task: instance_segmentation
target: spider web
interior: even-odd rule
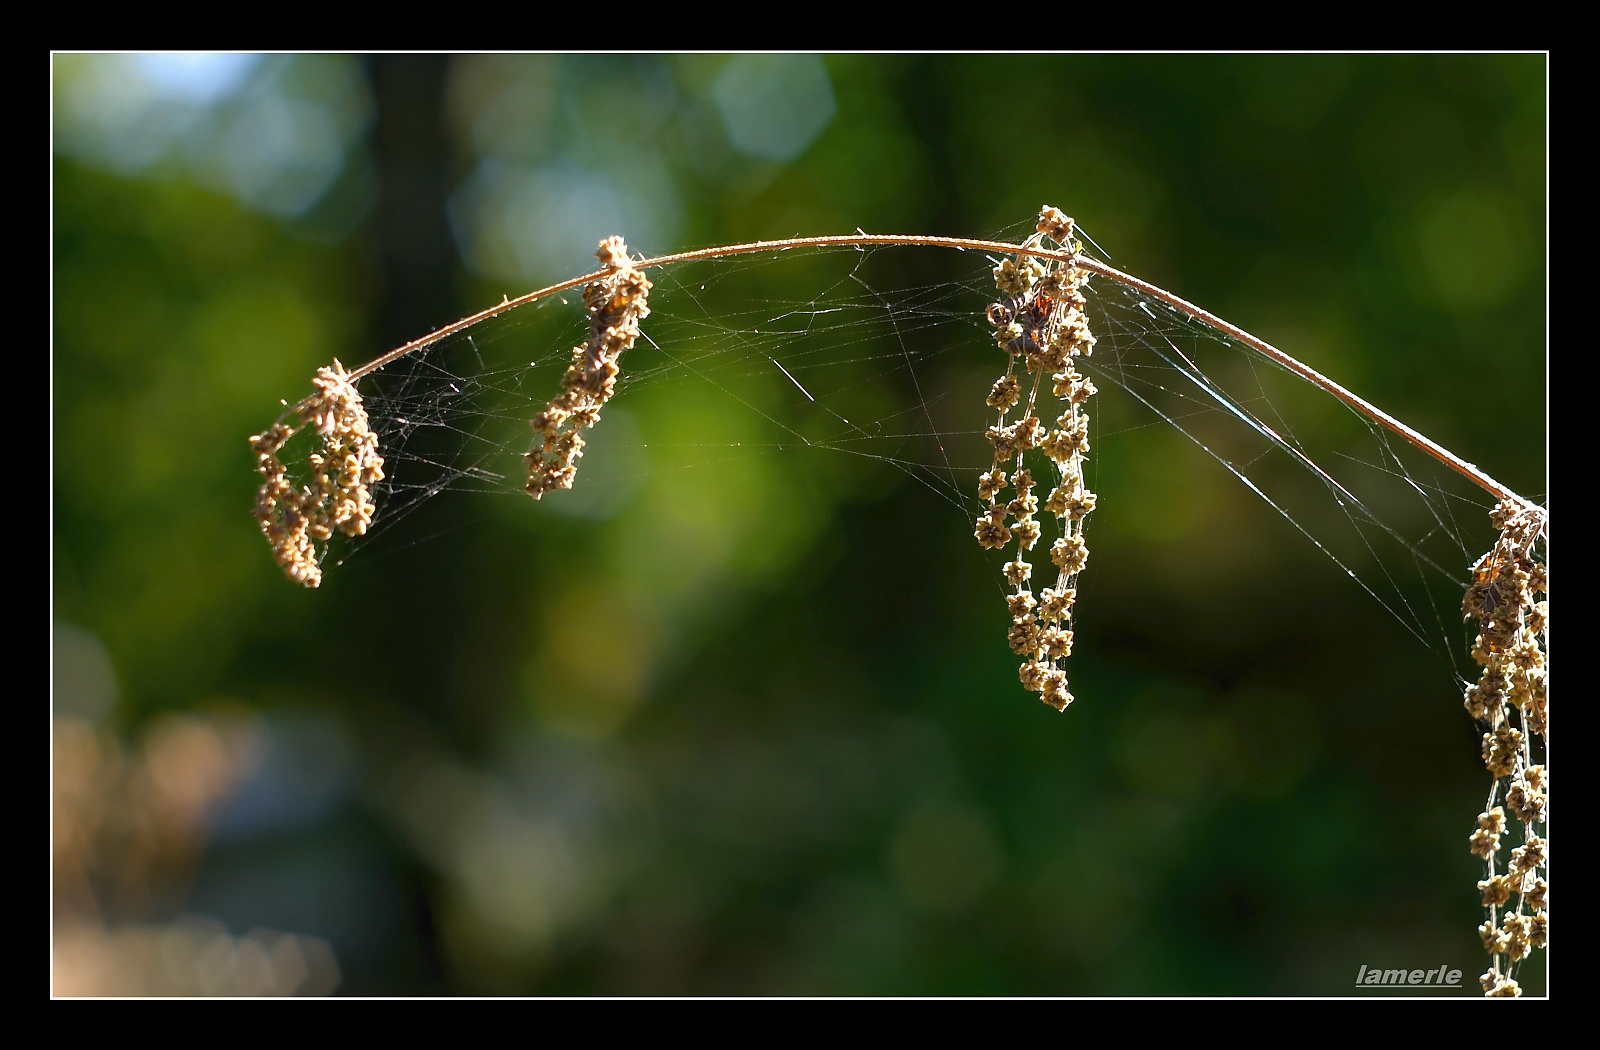
[[[940,527],[969,532],[981,512],[976,477],[991,464],[984,393],[1004,368],[983,313],[996,296],[987,255],[930,248],[803,248],[653,268],[650,314],[597,427],[572,492],[556,491],[527,511],[602,518],[618,510],[641,480],[670,470],[687,486],[716,484],[717,472],[746,457],[787,454],[842,458],[845,468],[898,474],[932,492],[950,512]],[[1102,452],[1146,427],[1171,427],[1268,506],[1460,675],[1465,671],[1460,601],[1470,563],[1493,543],[1485,513],[1494,500],[1304,380],[1228,336],[1120,283],[1096,276],[1085,285],[1096,351],[1077,365],[1097,382],[1088,480],[1094,488]],[[339,562],[402,552],[429,537],[407,526],[417,509],[442,492],[479,492],[521,499],[530,419],[554,395],[572,347],[587,337],[587,319],[576,291],[519,307],[393,363],[360,383],[387,462],[376,524],[366,537],[335,551]],[[700,409],[663,434],[635,421],[631,402],[689,399]]]

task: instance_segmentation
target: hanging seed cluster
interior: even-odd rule
[[[586,344],[572,348],[572,359],[561,380],[563,391],[529,422],[540,439],[540,446],[525,454],[527,473],[526,492],[537,500],[552,489],[571,489],[584,444],[580,431],[598,422],[601,408],[612,396],[619,371],[618,358],[633,346],[639,335],[639,321],[650,313],[647,303],[652,284],[631,262],[623,238],[614,235],[601,242],[596,253],[605,273],[585,286],[583,297],[590,316],[590,336]]]
[[[371,430],[361,397],[337,358],[330,367],[320,368],[314,382],[317,392],[263,432],[249,437],[263,479],[253,514],[272,547],[276,561],[291,580],[314,589],[322,580],[318,543],[328,541],[336,531],[352,537],[366,534],[376,510],[370,487],[385,476],[378,438]],[[287,469],[278,454],[291,436],[308,425],[314,426],[322,442],[322,450],[309,455],[311,482],[297,487],[288,477]]]
[[[1466,690],[1465,707],[1483,726],[1482,755],[1493,780],[1488,800],[1469,839],[1469,848],[1486,862],[1486,878],[1478,883],[1487,917],[1478,930],[1492,965],[1479,979],[1488,997],[1520,996],[1514,969],[1531,951],[1548,945],[1548,761],[1542,761],[1548,746],[1547,646],[1548,636],[1548,571],[1543,557],[1546,517],[1541,509],[1507,499],[1496,507],[1490,518],[1500,533],[1496,546],[1474,565],[1463,603],[1464,617],[1477,620],[1480,628],[1471,654],[1483,669],[1479,681]],[[1503,871],[1499,870],[1501,840],[1507,833],[1507,811],[1520,826],[1520,844],[1513,848]]]
[[[1007,637],[1012,650],[1025,658],[1018,673],[1024,686],[1059,711],[1073,701],[1062,664],[1073,646],[1072,619],[1077,577],[1085,566],[1089,552],[1082,534],[1086,517],[1095,509],[1096,495],[1084,485],[1083,464],[1089,449],[1089,417],[1082,407],[1097,391],[1092,382],[1074,369],[1073,357],[1091,355],[1095,341],[1084,313],[1086,301],[1079,288],[1085,274],[1067,262],[1041,260],[1021,253],[996,265],[993,276],[1003,297],[989,307],[987,316],[1007,361],[1006,373],[994,383],[985,403],[998,414],[986,433],[994,453],[992,467],[979,478],[979,498],[989,505],[974,527],[976,540],[986,549],[1001,550],[1016,542],[1014,557],[1004,565],[1011,622]],[[1022,244],[1023,248],[1055,245],[1072,252],[1080,251],[1071,217],[1048,205],[1041,210],[1035,234]],[[1029,556],[1041,539],[1041,526],[1036,516],[1042,510],[1054,515],[1060,530],[1048,553],[1056,571],[1054,583],[1034,594]],[[1046,463],[1048,492],[1042,504],[1034,490],[1040,487],[1024,457],[1035,449]],[[1042,391],[1060,412],[1048,428],[1039,416],[1046,411]]]

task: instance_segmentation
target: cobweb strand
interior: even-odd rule
[[[638,466],[623,441],[605,466],[608,419],[595,428],[594,458],[583,462],[578,487],[621,490],[660,470],[712,469],[749,457],[796,450],[825,454],[912,478],[968,522],[977,514],[976,479],[989,459],[980,379],[992,346],[982,312],[994,296],[990,255],[976,255],[976,266],[920,279],[890,265],[892,251],[855,237],[744,246],[653,260],[652,314],[617,383],[619,416],[636,396],[668,388],[708,406],[687,434],[644,433],[631,442],[666,461]],[[1152,424],[1170,426],[1247,487],[1428,647],[1454,662],[1462,649],[1458,607],[1467,567],[1483,545],[1485,511],[1504,488],[1458,469],[1345,397],[1198,310],[1186,309],[1080,255],[1078,264],[1098,274],[1086,288],[1100,341],[1084,370],[1129,395],[1125,407],[1095,421],[1097,443]],[[372,537],[383,537],[442,491],[519,493],[528,418],[546,402],[573,344],[583,340],[586,319],[564,291],[583,282],[582,277],[505,303],[366,365],[363,393],[392,467]],[[1012,252],[1005,242],[906,237],[889,245],[939,246]]]

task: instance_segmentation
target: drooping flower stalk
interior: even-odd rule
[[[321,551],[316,544],[329,540],[336,531],[352,537],[366,534],[376,510],[370,487],[385,476],[378,438],[370,429],[368,417],[350,375],[336,358],[330,367],[320,368],[314,382],[317,392],[290,409],[267,430],[248,439],[258,457],[258,471],[263,477],[253,514],[272,547],[276,560],[290,579],[312,589],[321,584]],[[278,454],[293,435],[310,424],[321,438],[321,451],[309,454],[310,483],[296,487]]]
[[[1464,617],[1478,619],[1480,629],[1471,654],[1483,668],[1478,682],[1466,689],[1464,707],[1485,726],[1481,752],[1493,779],[1488,800],[1468,843],[1472,852],[1486,860],[1486,876],[1478,885],[1488,917],[1478,930],[1492,965],[1479,979],[1487,997],[1515,997],[1522,994],[1513,970],[1534,949],[1548,945],[1548,840],[1538,832],[1547,823],[1549,780],[1547,754],[1549,723],[1547,684],[1548,570],[1544,557],[1547,518],[1541,509],[1505,499],[1490,515],[1500,534],[1494,547],[1474,565],[1463,603]],[[1507,808],[1521,825],[1521,845],[1513,848],[1505,871],[1496,871]]]
[[[1093,383],[1075,370],[1072,358],[1092,354],[1094,341],[1083,310],[1087,302],[1079,289],[1084,276],[1071,259],[1042,261],[1024,251],[1048,240],[1075,255],[1080,247],[1075,240],[1073,220],[1053,207],[1042,208],[1034,235],[1024,242],[1015,258],[1002,260],[994,269],[995,283],[1005,297],[990,306],[987,317],[995,327],[995,339],[1008,358],[1006,373],[992,386],[986,402],[999,416],[986,433],[995,453],[991,469],[979,477],[979,497],[990,504],[975,527],[975,538],[987,549],[1003,549],[1016,538],[1016,555],[1002,570],[1014,590],[1007,598],[1012,620],[1007,639],[1013,651],[1026,658],[1018,673],[1023,685],[1059,711],[1073,702],[1062,663],[1072,650],[1076,581],[1089,556],[1082,528],[1097,498],[1084,484],[1083,467],[1089,448],[1089,416],[1081,407],[1096,391]],[[1038,543],[1042,529],[1035,516],[1042,508],[1057,517],[1061,531],[1049,550],[1057,572],[1055,582],[1035,595],[1030,585],[1033,567],[1024,557]],[[1025,462],[1026,452],[1040,449],[1053,466],[1054,484],[1042,506],[1033,491],[1037,484]],[[1066,405],[1050,429],[1040,423],[1042,389]],[[1010,486],[1016,497],[1003,503],[999,496]],[[1022,403],[1018,419],[1008,422],[1010,411]]]
[[[596,253],[602,264],[602,274],[587,284],[582,295],[590,315],[590,336],[586,344],[572,348],[572,359],[561,380],[563,391],[529,422],[540,438],[540,446],[525,454],[527,473],[526,492],[537,500],[553,489],[571,489],[584,444],[580,431],[598,422],[601,408],[612,396],[619,371],[618,358],[633,346],[639,334],[639,321],[650,313],[647,303],[651,282],[633,265],[622,237],[614,235],[601,242]]]

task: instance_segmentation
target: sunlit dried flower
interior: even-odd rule
[[[1005,507],[997,505],[991,505],[985,517],[978,519],[974,535],[985,549],[997,549],[1003,547],[1010,541],[1011,533],[1004,523],[1005,517]]]
[[[1477,828],[1469,839],[1471,852],[1488,858],[1498,850],[1500,836],[1505,832],[1504,813],[1503,807],[1494,807],[1477,817]]]
[[[1020,384],[1016,377],[1011,375],[1006,375],[997,380],[991,390],[986,400],[989,407],[1004,411],[1008,410],[1016,404],[1020,393]]]
[[[1512,851],[1510,871],[1519,875],[1531,872],[1537,868],[1546,866],[1547,860],[1545,840],[1533,836],[1522,846],[1517,847]]]
[[[1006,473],[998,468],[981,474],[979,481],[979,498],[991,502],[997,494],[1006,487],[1007,479]]]
[[[1482,894],[1484,906],[1488,907],[1502,905],[1509,898],[1511,891],[1511,883],[1509,877],[1504,875],[1497,875],[1478,882],[1478,887]]]
[[[1015,322],[998,327],[995,333],[995,340],[1002,349],[1009,349],[1023,339],[1025,331],[1021,325]]]
[[[1089,551],[1080,535],[1068,535],[1057,539],[1051,549],[1051,560],[1067,574],[1075,574],[1081,571],[1086,563]]]
[[[1015,621],[1031,622],[1036,602],[1034,596],[1028,592],[1022,592],[1006,596],[1011,616]]]
[[[1028,295],[1037,281],[1046,272],[1045,266],[1036,259],[1029,256],[1020,256],[1015,260],[1007,259],[1000,262],[994,269],[994,276],[997,286],[1001,291],[1018,298]]]
[[[1068,690],[1065,672],[1059,669],[1053,669],[1046,672],[1045,678],[1040,688],[1041,700],[1061,712],[1074,701],[1074,697]]]
[[[1076,593],[1074,588],[1069,587],[1060,589],[1046,588],[1040,592],[1040,617],[1048,621],[1058,619],[1067,615],[1075,599]]]
[[[1004,566],[1007,582],[1019,591],[1006,597],[1012,620],[1007,640],[1015,652],[1029,656],[1018,672],[1023,685],[1059,711],[1072,702],[1064,671],[1056,664],[1071,654],[1074,580],[1087,561],[1088,549],[1082,535],[1083,521],[1095,508],[1097,497],[1083,486],[1083,461],[1089,449],[1089,416],[1079,409],[1096,391],[1092,382],[1073,369],[1072,358],[1091,354],[1094,341],[1083,309],[1087,302],[1080,288],[1085,275],[1070,261],[1043,262],[1025,252],[1047,238],[1076,253],[1073,220],[1048,205],[1040,211],[1036,234],[1025,242],[1015,258],[1001,260],[993,269],[997,287],[1007,298],[990,306],[985,315],[995,329],[995,341],[1010,356],[1006,372],[993,384],[985,403],[999,415],[985,432],[994,452],[993,466],[979,477],[978,497],[991,504],[973,531],[983,548],[1000,549],[1016,538],[1018,556]],[[1042,508],[1056,516],[1061,530],[1051,547],[1051,558],[1058,571],[1054,586],[1044,588],[1038,601],[1024,588],[1033,571],[1020,553],[1035,548],[1043,529],[1036,516]],[[1043,451],[1056,479],[1041,507],[1031,472],[1023,467],[1024,456],[1035,448]],[[1053,429],[1041,425],[1040,395],[1044,390],[1067,403]],[[996,501],[1012,469],[1017,497],[1002,505]],[[1021,404],[1019,418],[1008,420],[1009,411]]]
[[[1023,622],[1013,622],[1008,631],[1008,642],[1013,651],[1017,653],[1030,653],[1037,650],[1040,631],[1038,625],[1030,620]]]
[[[1040,648],[1052,658],[1063,658],[1070,655],[1072,650],[1073,632],[1054,626],[1048,626],[1040,633],[1039,642]]]
[[[1544,793],[1533,788],[1525,777],[1513,780],[1508,787],[1506,794],[1507,804],[1524,824],[1543,823],[1545,818],[1546,797]]]
[[[604,272],[585,287],[583,297],[590,316],[590,336],[586,344],[573,349],[571,362],[560,380],[563,392],[529,422],[539,439],[539,446],[525,454],[527,473],[526,492],[537,500],[550,490],[571,488],[584,443],[577,430],[597,423],[601,407],[613,396],[619,371],[618,358],[633,346],[639,335],[639,321],[649,315],[648,297],[652,284],[633,264],[622,238],[614,235],[601,242],[596,253]]]
[[[1030,491],[1022,494],[1016,499],[1011,501],[1007,506],[1008,513],[1020,518],[1032,516],[1039,509],[1037,498]],[[1022,487],[1019,485],[1019,493]]]
[[[1520,997],[1521,990],[1517,982],[1509,976],[1500,976],[1491,986],[1486,985],[1486,996],[1496,998]]]
[[[1018,539],[1020,549],[1029,550],[1033,549],[1040,535],[1041,530],[1038,522],[1027,516],[1018,521],[1014,532]]]
[[[1488,857],[1497,851],[1499,846],[1499,837],[1481,828],[1474,831],[1469,838],[1470,851],[1478,856]]]
[[[1041,209],[1037,225],[1037,232],[1046,236],[1061,245],[1070,247],[1073,243],[1074,229],[1074,220],[1055,207],[1047,206]]]
[[[1002,463],[1010,459],[1016,451],[1017,443],[1016,439],[1017,425],[1008,426],[998,425],[989,427],[985,434],[995,450],[996,464]]]
[[[1503,791],[1505,807],[1494,807],[1479,816],[1479,828],[1469,839],[1470,850],[1486,860],[1486,877],[1477,884],[1489,916],[1479,931],[1492,958],[1491,970],[1481,978],[1487,996],[1517,996],[1521,994],[1510,969],[1535,948],[1545,946],[1548,936],[1547,883],[1540,873],[1547,864],[1547,843],[1534,829],[1545,822],[1548,806],[1547,765],[1533,761],[1536,743],[1542,750],[1548,735],[1547,655],[1544,645],[1548,623],[1548,570],[1543,560],[1546,515],[1542,509],[1508,498],[1495,507],[1489,517],[1500,533],[1493,548],[1473,565],[1463,600],[1463,614],[1480,622],[1470,655],[1482,668],[1479,680],[1465,690],[1464,707],[1487,727],[1482,736],[1482,756],[1494,780],[1490,802]],[[1507,871],[1497,874],[1496,861],[1507,809],[1521,825],[1523,843],[1513,849]],[[1507,909],[1496,926],[1496,911],[1503,905]]]
[[[1541,910],[1530,917],[1530,925],[1528,931],[1529,943],[1535,947],[1546,947],[1548,943],[1548,919],[1545,911]]]
[[[1510,775],[1520,755],[1523,738],[1521,731],[1502,724],[1492,732],[1483,735],[1482,746],[1483,757],[1490,772],[1497,778]]]
[[[1019,671],[1019,678],[1024,687],[1030,691],[1041,691],[1048,671],[1035,660],[1029,660],[1021,665]]]
[[[322,576],[318,543],[330,539],[336,531],[351,537],[365,535],[377,510],[370,487],[385,477],[378,438],[371,430],[361,398],[343,365],[336,358],[330,366],[319,369],[313,382],[317,391],[262,433],[249,438],[263,479],[253,514],[272,547],[276,559],[290,579],[310,588],[319,586]],[[321,451],[309,453],[310,482],[295,486],[278,454],[294,434],[310,425],[321,439]]]
[[[1503,918],[1502,923],[1504,952],[1508,955],[1512,963],[1518,962],[1527,955],[1530,947],[1530,936],[1533,923],[1531,917],[1508,912]]]

